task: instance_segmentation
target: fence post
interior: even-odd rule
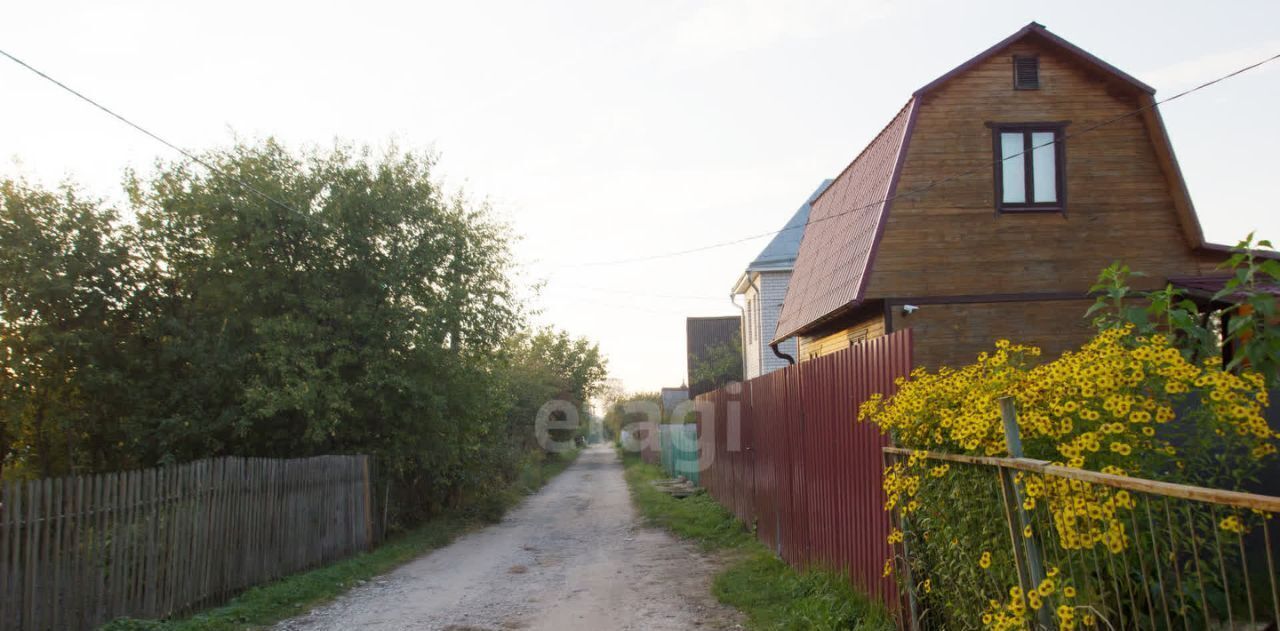
[[[1024,588],[1024,597],[1029,596],[1029,590],[1037,589],[1046,577],[1041,554],[1036,540],[1038,534],[1033,531],[1031,537],[1018,537],[1031,525],[1031,521],[1024,507],[1024,496],[1015,481],[1015,473],[1010,469],[1001,467],[1005,487],[1011,495],[1021,527],[1014,534],[1015,541],[1021,538],[1026,561],[1025,571],[1028,584]],[[1013,397],[1002,397],[1000,401],[1003,428],[1010,456],[1014,458],[1023,458],[1023,452],[1017,422]],[[1037,611],[1038,622],[1046,629],[1054,628],[1050,607],[1045,602]],[[1018,547],[1015,542],[1015,553]]]
[[[900,545],[902,550],[902,565],[903,580],[906,587],[907,604],[908,610],[907,614],[908,618],[906,628],[910,631],[920,631],[919,606],[915,594],[915,585],[911,567],[907,539],[907,526],[899,505],[893,508],[893,515],[899,530],[903,532],[903,539]],[[891,456],[882,450],[882,465],[887,470],[890,460],[898,461],[898,456]],[[897,551],[894,546],[890,544],[890,557],[894,567],[899,566],[896,562]],[[891,438],[892,444],[897,444],[896,439]]]

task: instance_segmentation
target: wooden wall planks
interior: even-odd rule
[[[163,618],[220,603],[246,588],[369,549],[373,544],[370,468],[367,456],[327,456],[295,460],[224,458],[148,470],[0,484],[0,630],[91,629],[118,617]]]

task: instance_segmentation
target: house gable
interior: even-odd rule
[[[956,245],[973,238],[996,251],[979,254],[975,264],[994,264],[965,270],[969,282],[990,293],[1001,278],[1015,279],[1013,287],[1077,288],[1078,269],[1056,263],[1066,247],[1079,247],[1081,240],[1067,233],[1087,226],[1091,235],[1115,236],[1101,227],[1125,226],[1129,247],[1096,249],[1092,258],[1076,256],[1076,264],[1093,266],[1089,282],[1103,265],[1093,265],[1102,253],[1138,266],[1151,262],[1154,269],[1195,273],[1223,258],[1206,245],[1149,87],[1033,23],[922,88],[815,203],[775,338],[811,333],[834,323],[869,298],[913,291],[962,291],[943,279],[960,277],[960,270],[942,269],[957,258]],[[1050,119],[1067,123],[1066,183],[1069,203],[1065,214],[1011,217],[995,217],[991,122],[1043,122]],[[1035,56],[1041,60],[1042,84],[1038,90],[1013,91],[1013,54]],[[988,220],[1010,219],[996,234],[969,234],[974,213],[985,212]],[[908,213],[907,222],[921,222],[920,231],[912,236],[897,218],[900,207]],[[1116,193],[1139,206],[1134,213],[1116,212]],[[928,206],[945,225],[910,218]],[[1092,155],[1074,151],[1101,136]],[[1112,186],[1109,203],[1097,181]],[[1087,129],[1089,134],[1073,141],[1069,135]],[[1108,141],[1117,153],[1101,155]],[[1076,218],[1073,208],[1094,209]],[[1060,110],[1076,118],[1048,116]],[[929,126],[916,129],[922,115]],[[1009,229],[1012,219],[1027,220]]]
[[[1213,259],[1197,254],[1186,230],[1156,148],[1158,141],[1140,116],[1125,116],[1143,106],[1144,91],[1099,75],[1096,69],[1043,37],[1024,37],[993,53],[920,96],[914,129],[899,176],[899,191],[921,191],[897,197],[887,215],[864,297],[868,298],[1054,292],[1077,292],[1083,296],[1104,266],[1118,260],[1151,274],[1145,284],[1159,287],[1167,276],[1202,274]],[[1061,212],[1029,213],[997,212],[992,124],[1041,122],[1050,120],[1064,125],[1065,206]],[[1040,89],[1014,90],[1012,83],[1014,57],[1036,57],[1040,64]]]

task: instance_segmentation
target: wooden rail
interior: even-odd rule
[[[914,453],[935,460],[1001,467],[1093,483],[1134,491],[1240,508],[1253,509],[1280,514],[1280,497],[1201,487],[1122,476],[1066,467],[1045,461],[1025,458],[987,457],[914,450],[896,447],[883,447],[885,453],[908,457]]]
[[[326,456],[291,460],[224,458],[148,470],[6,483],[0,496],[0,629],[91,629],[119,617],[162,618],[223,602],[245,588],[369,549],[373,539],[368,461],[366,456]]]

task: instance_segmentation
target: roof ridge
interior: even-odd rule
[[[1034,34],[1051,44],[1093,65],[1098,69],[1135,88],[1148,94],[1155,94],[1155,89],[1062,37],[1050,31],[1042,24],[1032,21],[1009,36],[982,51],[921,87],[912,94],[913,98],[920,97],[949,81],[956,76],[974,67],[996,53],[1029,35]]]

